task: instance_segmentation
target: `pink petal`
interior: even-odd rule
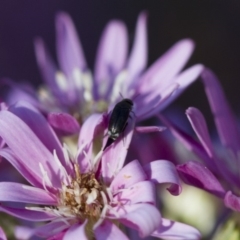
[[[133,160],[122,168],[114,178],[112,182],[111,183],[110,188],[113,193],[118,191],[120,189],[124,189],[128,188],[137,183],[142,181],[146,180],[147,177],[141,165],[138,160]]]
[[[3,240],[7,240],[6,236],[2,228],[0,226],[0,239]]]
[[[239,178],[232,173],[231,169],[230,169],[226,166],[225,165],[221,159],[218,159],[213,150],[213,148],[209,134],[207,128],[206,122],[203,115],[202,114],[198,109],[192,107],[187,109],[186,113],[189,120],[195,132],[203,146],[205,150],[211,159],[214,161],[217,168],[224,178],[228,179],[232,184],[237,185],[239,182]]]
[[[127,31],[125,26],[122,22],[118,21],[111,21],[105,28],[100,41],[97,53],[96,61],[95,66],[95,75],[94,79],[95,79],[99,89],[104,85],[104,89],[102,92],[98,90],[100,95],[104,96],[110,87],[114,77],[123,69],[126,59],[128,47]]]
[[[10,107],[9,110],[17,116],[27,124],[31,129],[34,133],[47,148],[51,153],[54,149],[55,149],[58,156],[60,160],[63,164],[65,163],[62,151],[62,147],[58,137],[56,135],[44,116],[37,109],[27,102],[21,101],[16,104],[15,105]]]
[[[194,153],[198,156],[199,156],[201,160],[203,160],[206,165],[212,170],[217,170],[215,163],[207,154],[205,150],[202,146],[202,145],[189,135],[183,131],[177,126],[171,122],[163,116],[162,115],[158,115],[159,119],[164,123],[171,132],[175,138],[181,142],[188,150]]]
[[[141,89],[145,89],[145,91],[152,90],[157,83],[158,86],[158,90],[162,90],[171,84],[175,77],[181,70],[184,66],[188,60],[192,53],[194,48],[194,44],[192,40],[188,39],[185,39],[178,42],[169,50],[154,63],[146,72],[139,81],[139,84],[141,84]]]
[[[63,240],[63,238],[65,234],[66,230],[63,231],[47,239],[48,240]]]
[[[61,12],[57,14],[56,19],[56,24],[57,46],[57,52],[58,58],[61,68],[67,76],[72,76],[73,71],[76,67],[77,68],[81,70],[85,70],[87,66],[82,47],[80,42],[75,28],[71,18],[69,15],[63,12]]]
[[[142,203],[150,203],[154,204],[156,203],[156,199],[155,193],[156,191],[155,186],[152,182],[148,181],[142,181],[144,182],[139,182],[126,189],[124,189],[114,196],[113,201],[113,202],[117,202],[124,205],[126,204],[133,205],[131,204]],[[112,209],[116,211],[117,211],[118,207],[116,207]],[[110,215],[111,213],[111,208],[109,211]]]
[[[209,157],[213,157],[214,155],[213,148],[210,137],[208,131],[206,122],[203,115],[202,114],[198,109],[191,107],[186,110],[186,114],[190,122],[192,127],[203,146],[206,152],[208,153]]]
[[[134,104],[135,104],[134,112],[137,117],[138,121],[140,121],[147,118],[155,109],[159,104],[161,100],[161,95],[160,97],[159,95],[152,98],[148,97],[150,96],[144,97],[144,96],[139,99],[136,99]],[[176,89],[170,89],[173,91],[169,94],[173,94],[171,93]]]
[[[87,235],[86,237],[85,228],[87,223],[87,219],[83,224],[79,225],[80,224],[76,224],[70,227],[67,231],[63,238],[63,240],[80,240],[78,239],[84,240],[88,240]]]
[[[143,12],[139,15],[137,23],[135,36],[132,50],[128,60],[127,67],[129,76],[129,79],[136,80],[138,75],[146,68],[148,54],[147,41],[147,25],[146,27],[147,21],[147,12]]]
[[[94,229],[94,233],[96,240],[113,240],[111,239],[118,240],[128,240],[127,236],[114,224],[106,220],[104,221],[103,221],[101,225],[100,225]]]
[[[67,113],[58,113],[52,112],[48,114],[48,121],[50,124],[55,130],[58,133],[62,135],[69,135],[79,133],[80,129],[80,126],[78,122],[74,117]]]
[[[14,229],[14,234],[16,238],[16,239],[27,240],[31,238],[34,234],[34,230],[36,229],[33,228],[21,226],[16,226]]]
[[[45,171],[47,171],[50,180],[54,187],[61,187],[61,178],[59,174],[58,164],[56,162],[53,158],[53,156],[32,131],[22,120],[10,112],[8,111],[0,111],[0,135],[18,158],[19,160],[24,161],[25,167],[36,174],[36,178],[39,179],[43,178],[40,168],[39,164],[41,163]],[[28,147],[31,146],[31,148]]]
[[[12,216],[22,219],[34,222],[47,221],[52,220],[57,217],[54,215],[48,212],[41,212],[30,210],[24,209],[20,209],[8,207],[0,205],[0,212],[4,212]]]
[[[156,132],[160,132],[166,130],[166,127],[162,126],[138,126],[140,127],[135,127],[135,130],[140,133],[147,133]]]
[[[237,155],[240,149],[240,135],[236,119],[231,110],[219,81],[212,71],[206,69],[202,74],[203,82],[205,86],[205,89],[210,105],[215,121],[219,136],[223,145],[233,150]]]
[[[26,161],[22,161],[14,155],[14,154],[9,148],[5,148],[0,150],[0,156],[4,158],[11,163],[18,172],[32,185],[38,187],[42,188],[42,177],[36,173],[33,171],[35,170],[28,167],[28,162]]]
[[[152,235],[152,236],[164,239],[171,240],[196,240],[200,239],[201,235],[199,231],[196,229],[188,225],[182,223],[176,222],[166,219],[162,218],[162,223],[158,230],[155,231]]]
[[[106,184],[110,183],[115,175],[121,170],[125,161],[126,155],[127,155],[129,146],[132,138],[133,130],[135,123],[135,119],[130,119],[126,128],[124,132],[124,136],[118,139],[104,151],[101,162],[102,166],[102,176]]]
[[[228,191],[225,196],[224,198],[224,202],[227,207],[232,209],[232,210],[240,212],[240,197],[235,195],[230,191]]]
[[[25,185],[18,183],[4,182],[0,182],[0,201],[2,202],[6,201],[13,202],[18,202],[29,203],[45,205],[55,205],[57,204],[57,200],[55,196],[53,196],[47,192],[45,190]]]
[[[175,167],[174,164],[169,161],[163,160],[156,160],[144,166],[144,169],[147,175],[149,180],[151,180],[156,183],[169,183],[171,184],[169,188],[167,188],[170,193],[174,195],[179,195],[181,192],[181,187],[180,180],[179,178]]]
[[[61,92],[57,83],[55,79],[57,70],[58,70],[55,64],[50,56],[42,39],[38,38],[34,41],[35,51],[37,62],[44,80],[50,88],[52,92],[55,96],[61,96]]]
[[[182,178],[186,183],[205,190],[219,197],[223,198],[225,194],[225,191],[221,184],[218,180],[205,166],[198,162],[194,161],[189,161],[189,162],[177,166],[177,169],[179,173],[180,173]]]
[[[135,158],[140,159],[141,164],[147,164],[152,161],[156,159],[162,158],[165,159],[170,159],[173,163],[177,162],[177,156],[174,155],[175,153],[172,148],[171,143],[172,139],[168,139],[162,134],[156,133],[152,133],[154,134],[142,134],[140,137],[139,134],[134,134],[133,139],[130,146],[131,150],[131,158]]]
[[[138,230],[139,234],[139,236],[143,238],[148,236],[152,234],[159,227],[161,223],[161,216],[159,212],[156,207],[150,204],[143,203],[143,204],[126,205],[120,210],[122,211],[118,211],[119,215],[119,221],[123,223],[125,225],[131,228]]]
[[[178,97],[185,89],[197,79],[203,70],[204,66],[200,64],[197,64],[189,68],[177,76],[174,82],[178,84],[179,86],[177,90],[172,94],[170,98],[167,99],[164,103],[164,105],[162,102],[160,109],[158,110],[162,110],[166,107]]]
[[[86,172],[93,169],[91,165],[90,167],[90,163],[89,159],[92,159],[92,153],[93,143],[94,139],[101,138],[103,138],[102,134],[103,134],[105,127],[105,116],[101,114],[92,114],[84,123],[82,126],[79,137],[78,142],[78,148],[83,150],[79,153],[78,157],[78,161],[80,168],[82,172]],[[86,153],[88,157],[85,156]]]
[[[169,100],[175,92],[178,90],[179,86],[177,83],[174,83],[169,86],[161,92],[153,92],[150,94],[154,94],[157,96],[154,98],[159,100],[154,104],[153,104],[150,102],[147,103],[144,107],[140,105],[141,109],[141,114],[137,112],[138,120],[143,120],[153,116],[157,114],[164,105],[165,107],[165,102],[168,102],[168,98]],[[160,100],[159,98],[160,96]]]
[[[36,228],[35,229],[34,233],[39,236],[45,238],[51,237],[63,231],[64,230],[69,228],[69,225],[62,221],[53,221],[46,224],[40,226]]]
[[[10,88],[7,92],[6,97],[4,97],[4,99],[9,106],[15,104],[19,101],[25,101],[30,103],[32,105],[41,108],[41,103],[38,101],[37,96],[35,92],[35,89],[33,93],[29,91],[22,86],[22,84],[18,84],[14,82],[13,82],[9,79],[4,79],[0,82],[3,83],[5,86],[5,84]]]
[[[96,135],[102,130],[103,131],[105,126],[105,122],[104,115],[94,113],[96,114],[93,114],[85,120],[84,124],[83,124],[79,135],[78,146],[81,147],[81,146],[91,142],[95,136]],[[100,131],[99,129],[100,127]]]

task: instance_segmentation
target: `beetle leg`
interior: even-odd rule
[[[132,110],[131,109],[131,114],[132,112],[135,118],[136,118],[136,115],[134,111]],[[129,117],[131,116],[130,114]]]
[[[128,124],[128,123],[127,121],[124,127],[122,132],[123,136],[123,146],[124,144],[125,134],[124,133],[126,128]]]
[[[110,117],[112,113],[112,109],[107,115],[107,121],[109,122]]]

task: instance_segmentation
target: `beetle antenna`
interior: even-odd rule
[[[133,97],[132,101],[133,101],[138,97],[140,96],[140,93],[139,93]]]
[[[123,96],[120,91],[119,94],[122,98],[123,100],[124,98]]]

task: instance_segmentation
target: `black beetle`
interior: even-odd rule
[[[108,127],[108,131],[107,133],[109,137],[105,147],[104,147],[103,151],[117,139],[120,135],[120,134],[124,133],[124,131],[128,123],[128,120],[132,111],[133,105],[133,101],[129,99],[126,98],[116,104],[112,111],[109,121]]]

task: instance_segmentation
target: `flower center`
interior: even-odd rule
[[[102,185],[96,180],[94,173],[88,173],[80,174],[79,167],[76,163],[74,166],[75,172],[75,176],[69,185],[63,184],[62,189],[60,192],[60,202],[58,208],[60,210],[62,210],[62,213],[67,216],[72,215],[82,220],[87,218],[92,220],[97,221],[101,214],[101,212],[104,206],[104,203],[102,195],[104,194]]]
[[[102,99],[96,101],[95,100],[85,101],[83,105],[82,103],[78,110],[74,109],[72,114],[79,122],[81,124],[83,123],[85,119],[93,113],[102,113],[107,111],[109,103],[106,101]]]

